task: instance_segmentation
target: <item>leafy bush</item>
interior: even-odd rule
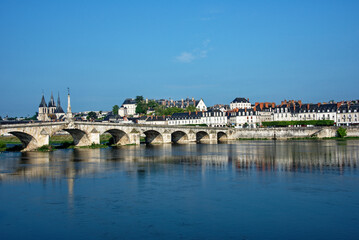
[[[4,142],[0,142],[0,151],[5,151],[6,149],[6,144]]]
[[[41,146],[41,147],[37,149],[37,151],[44,152],[53,151],[53,149],[51,145],[45,145]]]
[[[337,130],[337,136],[341,138],[344,138],[347,134],[347,129],[345,128],[339,127]]]

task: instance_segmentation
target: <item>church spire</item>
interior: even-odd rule
[[[56,106],[53,96],[53,92],[51,92],[51,98],[49,102],[48,107],[56,107]]]
[[[56,109],[56,113],[64,113],[63,109],[62,109],[60,101],[60,96],[58,92],[57,106]]]
[[[40,107],[47,107],[46,100],[45,102],[44,94],[42,94],[42,98],[40,103],[39,106]]]
[[[57,104],[59,106],[61,106],[60,101],[60,96],[58,91],[58,95]]]

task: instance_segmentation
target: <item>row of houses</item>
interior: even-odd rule
[[[355,125],[359,124],[359,101],[348,101],[311,104],[292,100],[288,101],[284,100],[278,105],[268,102],[251,104],[248,98],[237,97],[228,105],[218,104],[208,108],[202,99],[198,100],[188,98],[179,100],[156,99],[150,100],[146,99],[146,104],[150,101],[154,101],[158,104],[165,107],[175,107],[184,109],[190,106],[194,106],[197,110],[193,112],[177,113],[170,116],[136,116],[136,103],[135,99],[126,99],[119,110],[118,116],[114,116],[112,112],[98,111],[94,111],[98,118],[107,121],[111,121],[127,123],[152,124],[179,125],[196,125],[203,124],[214,127],[233,126],[240,128],[245,127],[254,128],[260,126],[264,122],[279,121],[318,120],[332,120],[336,125],[341,126]],[[66,115],[61,106],[59,95],[56,105],[53,95],[52,93],[49,103],[47,104],[43,95],[39,107],[38,119],[42,121],[61,120],[67,117],[72,118],[70,102],[70,94],[68,94],[68,109]],[[75,114],[76,119],[81,120],[87,120],[88,111]]]
[[[337,126],[346,126],[359,124],[359,103],[354,101],[347,102],[331,103],[304,104],[300,101],[284,101],[279,105],[270,102],[250,104],[249,99],[241,98],[235,98],[227,109],[223,105],[218,108],[213,107],[206,111],[205,110],[192,112],[180,113],[176,113],[170,116],[144,116],[132,119],[134,123],[147,124],[182,125],[198,125],[203,124],[214,127],[233,126],[240,128],[246,127],[253,128],[260,126],[263,122],[278,121],[316,120],[332,120]]]

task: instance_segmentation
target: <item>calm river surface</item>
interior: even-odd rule
[[[0,239],[88,239],[359,239],[359,140],[339,141],[330,140],[316,141],[241,141],[222,144],[191,144],[187,145],[129,146],[113,149],[79,149],[59,150],[49,153],[33,152],[23,153],[6,152],[0,154]]]

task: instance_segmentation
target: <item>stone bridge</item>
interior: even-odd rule
[[[106,133],[111,134],[116,145],[140,144],[140,140],[141,136],[145,137],[146,144],[180,143],[199,142],[210,142],[212,143],[234,139],[234,131],[228,128],[219,128],[187,126],[150,125],[109,123],[101,122],[85,122],[75,121],[73,122],[50,122],[34,123],[18,124],[0,125],[0,136],[9,133],[19,138],[23,145],[25,151],[34,150],[44,145],[48,145],[51,136],[61,131],[67,131],[72,137],[76,146],[86,146],[100,143],[100,135]]]

